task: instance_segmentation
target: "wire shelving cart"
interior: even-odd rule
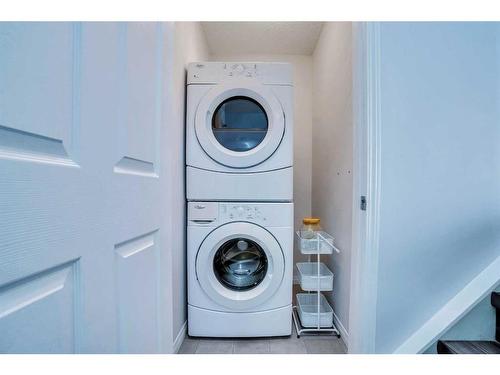
[[[298,275],[301,288],[305,293],[298,293],[296,296],[296,304],[293,308],[293,318],[298,338],[301,334],[314,333],[323,333],[335,335],[340,338],[340,334],[333,321],[333,310],[325,297],[321,291],[333,291],[333,274],[324,263],[321,263],[320,255],[331,255],[333,252],[340,253],[339,249],[334,246],[334,238],[324,231],[317,231],[312,238],[305,238],[301,237],[301,231],[296,232],[299,247],[302,254],[308,255],[308,262],[297,263]],[[316,263],[310,259],[316,254]]]

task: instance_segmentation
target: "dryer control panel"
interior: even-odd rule
[[[292,85],[292,64],[286,63],[238,62],[195,62],[188,65],[187,84],[215,84],[230,80],[243,78],[248,79],[255,79],[262,83],[267,84]]]
[[[205,226],[219,225],[230,222],[244,221],[258,224],[264,227],[269,226],[293,226],[293,203],[258,203],[236,202],[188,202],[188,225],[207,225]]]

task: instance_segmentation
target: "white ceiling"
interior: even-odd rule
[[[201,22],[205,33],[210,51],[213,55],[244,54],[302,54],[309,55],[313,53],[315,46],[320,34],[323,22]]]

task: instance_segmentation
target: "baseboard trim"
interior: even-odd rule
[[[343,325],[338,317],[335,313],[335,311],[333,311],[333,317],[334,323],[337,328],[340,332],[341,336],[341,338],[347,348],[348,348],[349,337],[349,333],[348,332]]]
[[[173,344],[173,353],[178,353],[183,342],[187,334],[187,321],[185,321],[180,330]]]

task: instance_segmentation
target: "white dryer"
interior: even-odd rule
[[[293,203],[240,203],[218,202],[188,202],[188,332],[190,336],[227,337],[285,336],[291,334],[292,298],[293,230]]]
[[[203,62],[189,64],[187,82],[186,157],[187,200],[195,201],[293,201],[293,93],[291,65],[286,63],[241,63]]]

